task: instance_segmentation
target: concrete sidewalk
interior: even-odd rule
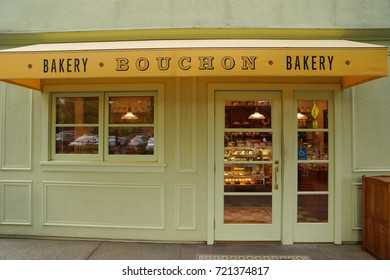
[[[313,260],[374,260],[372,256],[361,250],[361,245],[308,244],[297,244],[291,245],[247,243],[243,244],[237,243],[224,243],[212,245],[200,244],[153,243],[129,242],[87,241],[61,240],[32,239],[0,238],[0,260],[197,260],[199,255],[207,255],[230,256],[234,255],[241,256],[306,256]]]

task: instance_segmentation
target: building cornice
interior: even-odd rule
[[[358,41],[390,41],[390,28],[368,29],[348,29],[306,28],[178,28],[176,29],[148,29],[126,30],[75,31],[63,32],[41,32],[37,33],[33,32],[25,33],[0,33],[0,48],[4,48],[44,43],[94,42],[103,41],[124,41],[145,40],[204,39],[298,39],[329,40],[340,39]]]

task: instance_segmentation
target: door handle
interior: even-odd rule
[[[274,169],[275,173],[274,180],[274,186],[275,190],[278,190],[279,186],[278,185],[278,174],[279,170],[278,166],[275,166]],[[277,161],[276,159],[274,162],[275,165],[278,165],[279,163],[278,159]]]
[[[276,166],[274,167],[275,173],[274,179],[275,181],[274,186],[275,190],[278,190],[279,186],[278,185],[278,181],[277,177],[279,169],[278,166]]]

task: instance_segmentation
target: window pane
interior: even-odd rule
[[[298,160],[328,160],[328,132],[317,132],[319,131],[311,132],[304,132],[300,131],[302,132],[298,132]]]
[[[99,124],[99,97],[56,97],[56,124]]]
[[[154,124],[154,96],[133,96],[131,97],[109,97],[109,124]]]
[[[99,142],[98,137],[98,127],[56,127],[56,154],[98,154],[98,146]]]
[[[272,164],[224,164],[224,188],[225,192],[272,192]]]
[[[272,196],[224,196],[224,224],[268,224],[272,223]]]
[[[225,128],[271,128],[271,101],[230,101],[225,103]]]
[[[298,191],[328,191],[328,163],[312,163],[308,164],[298,163]]]
[[[328,222],[328,195],[298,195],[298,208],[297,223],[321,223]]]
[[[154,127],[109,127],[109,154],[128,155],[154,154]]]
[[[226,132],[224,135],[224,143],[225,149],[224,156],[226,161],[272,161],[272,133],[264,132]]]
[[[308,101],[298,101],[297,118],[298,128],[306,128],[310,129],[321,128],[328,128],[328,101],[324,100],[317,100],[315,101],[312,100]]]

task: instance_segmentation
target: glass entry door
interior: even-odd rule
[[[332,242],[334,238],[334,159],[333,99],[332,98],[333,92],[296,92],[294,97],[297,110],[297,118],[295,124],[297,134],[296,143],[297,150],[296,167],[297,180],[296,193],[296,213],[294,235],[294,242]]]
[[[216,191],[216,203],[215,240],[281,240],[281,191],[280,180],[281,120],[281,92],[245,91],[223,92],[216,92],[216,133],[215,137],[216,161],[215,187]]]

